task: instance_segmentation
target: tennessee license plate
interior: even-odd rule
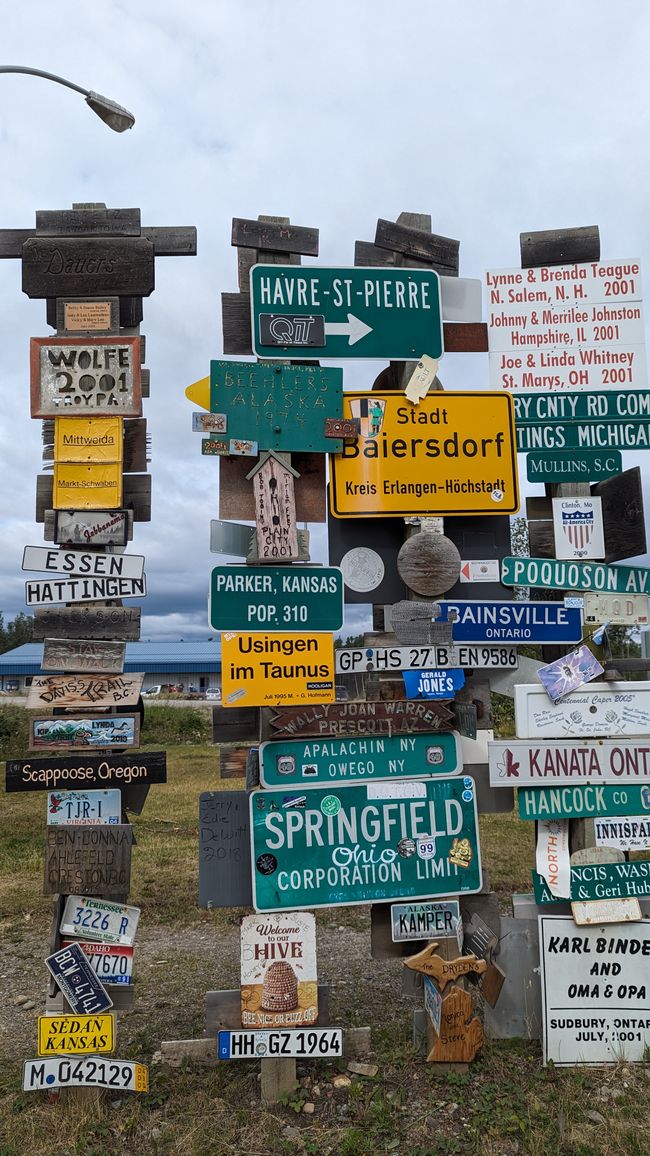
[[[82,949],[95,973],[105,986],[116,984],[132,984],[133,947],[104,943],[79,941],[79,945]],[[65,947],[76,941],[64,938],[60,946]]]
[[[293,1029],[281,1030],[275,1029],[242,1031],[218,1031],[218,1055],[221,1060],[238,1059],[251,1059],[281,1056],[315,1058],[342,1057],[342,1029],[322,1029],[301,1030]]]
[[[108,1088],[121,1091],[148,1092],[148,1069],[146,1065],[131,1061],[107,1060],[91,1057],[80,1059],[72,1059],[61,1057],[51,1057],[42,1059],[25,1061],[23,1071],[23,1091],[54,1089],[52,1088],[91,1086]]]
[[[61,935],[80,937],[86,939],[131,946],[133,943],[140,913],[139,908],[81,896],[72,895],[67,898],[60,926]]]

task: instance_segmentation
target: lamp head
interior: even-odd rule
[[[135,117],[127,110],[115,102],[93,91],[89,91],[86,96],[86,102],[93,111],[113,130],[120,133],[132,128],[135,122]]]

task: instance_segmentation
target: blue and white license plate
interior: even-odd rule
[[[133,947],[107,943],[79,941],[79,945],[82,949],[95,973],[106,987],[114,984],[127,985],[132,983]],[[63,939],[61,943],[62,947],[68,946],[75,941],[68,939]]]
[[[72,895],[67,898],[60,926],[61,935],[129,946],[133,944],[140,914],[140,908],[82,896]]]
[[[148,1092],[148,1065],[135,1062],[95,1057],[74,1058],[50,1057],[25,1061],[23,1071],[23,1091],[48,1090],[55,1088],[88,1086],[109,1088],[118,1091]]]
[[[72,1009],[74,1013],[90,1015],[106,1011],[113,1006],[113,1002],[97,976],[79,945],[75,943],[56,952],[45,959],[45,963]]]
[[[120,823],[122,813],[121,792],[118,788],[108,790],[89,790],[85,791],[69,790],[53,791],[48,793],[47,818],[47,825],[111,825]]]
[[[293,1057],[314,1058],[341,1057],[343,1048],[343,1030],[335,1028],[297,1030],[295,1029],[282,1029],[219,1031],[218,1036],[218,1056],[220,1060],[241,1059],[254,1059],[276,1057]]]

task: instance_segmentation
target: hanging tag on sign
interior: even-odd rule
[[[418,404],[427,394],[435,379],[438,369],[439,361],[427,355],[422,355],[405,388],[405,396],[414,404]]]

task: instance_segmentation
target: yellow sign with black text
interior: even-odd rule
[[[121,462],[123,458],[123,417],[55,417],[54,460],[58,462]]]
[[[265,633],[224,632],[221,637],[222,693],[222,707],[295,705],[329,703],[335,701],[335,681],[333,637],[331,633]]]
[[[75,1055],[112,1053],[115,1046],[115,1016],[111,1013],[95,1015],[76,1015],[72,1014],[48,1016],[38,1016],[38,1055],[45,1056],[62,1054]]]
[[[86,464],[78,463],[54,463],[53,510],[66,509],[85,510],[100,509],[104,510],[120,508],[122,500],[122,466],[120,462]]]
[[[344,417],[358,418],[362,429],[356,441],[346,441],[341,454],[331,455],[330,510],[336,518],[425,515],[513,514],[519,506],[513,397],[502,393],[438,392],[428,394],[417,406],[410,403],[401,392],[344,394]]]

